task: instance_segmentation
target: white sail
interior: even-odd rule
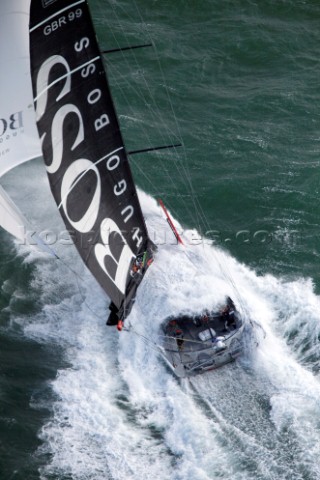
[[[0,225],[6,230],[18,239],[21,243],[25,243],[25,234],[28,228],[29,223],[2,187],[0,185]]]
[[[0,83],[0,177],[10,169],[28,160],[41,156],[40,142],[36,127],[33,103],[30,71],[29,48],[29,36],[28,29],[30,0],[0,0],[0,29],[2,41],[0,43],[0,64],[1,68]]]
[[[19,242],[21,244],[37,245],[41,250],[57,258],[59,258],[51,247],[49,247],[41,237],[34,232],[28,221],[9,196],[0,185],[0,226],[14,236]],[[28,235],[30,231],[32,235]]]

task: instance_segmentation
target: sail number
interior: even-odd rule
[[[57,19],[46,25],[43,30],[44,35],[48,36],[49,35],[53,32],[73,21],[81,17],[83,13],[81,8],[77,8],[76,10],[72,11],[71,11],[66,15],[61,16]]]

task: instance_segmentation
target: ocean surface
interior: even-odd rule
[[[130,157],[147,223],[160,245],[158,256],[139,290],[137,301],[129,320],[134,332],[121,334],[105,326],[108,299],[85,268],[72,245],[64,245],[59,236],[64,227],[50,194],[42,159],[35,160],[6,175],[1,182],[38,232],[47,232],[63,261],[55,261],[27,245],[19,245],[7,233],[0,231],[0,480],[320,480],[320,421],[320,229],[320,85],[320,2],[313,0],[89,0],[91,11],[102,50],[151,43],[150,47],[106,55],[107,72],[127,149],[132,150],[182,142],[182,147]],[[226,293],[232,296],[247,318],[246,351],[235,363],[192,379],[179,381],[169,371],[150,344],[143,341],[139,333],[156,342],[162,319],[185,308],[192,312],[216,305]],[[155,199],[162,198],[187,240],[188,257],[174,244]]]

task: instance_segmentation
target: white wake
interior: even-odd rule
[[[184,249],[168,242],[160,247],[155,261],[138,291],[137,301],[128,321],[134,330],[156,341],[161,322],[166,316],[184,311],[197,312],[205,307],[211,308],[220,303],[226,295],[243,300],[239,306],[256,325],[248,324],[248,352],[236,363],[187,381],[178,381],[168,370],[151,344],[132,332],[118,333],[105,325],[108,301],[103,292],[83,266],[73,247],[59,247],[61,256],[77,273],[77,277],[62,263],[57,263],[26,247],[17,246],[18,253],[37,268],[30,289],[37,294],[42,305],[41,312],[32,319],[13,318],[22,324],[26,335],[46,344],[63,346],[70,367],[60,370],[51,385],[56,398],[51,408],[53,418],[38,432],[43,444],[40,451],[50,454],[51,462],[42,468],[41,475],[44,480],[52,475],[77,479],[141,479],[200,480],[217,478],[234,479],[257,479],[288,478],[302,478],[306,471],[311,478],[319,478],[318,454],[320,447],[320,394],[319,381],[313,369],[319,357],[319,300],[310,281],[303,279],[287,282],[269,275],[261,277],[225,253],[208,244],[190,245]],[[40,183],[24,190],[34,193],[24,199],[25,213],[32,212],[31,219],[38,227],[63,228],[45,184],[45,177],[40,175]],[[155,201],[141,192],[140,196],[150,230],[164,232],[167,226]],[[40,170],[37,165],[28,165],[26,179]],[[13,177],[9,175],[6,187],[13,190]],[[194,231],[183,234],[191,241]],[[238,288],[235,293],[230,278]],[[306,345],[313,356],[306,355]]]

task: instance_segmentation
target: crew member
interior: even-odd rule
[[[230,330],[230,326],[231,327],[235,329],[236,328],[236,324],[235,313],[234,308],[233,308],[228,305],[226,305],[226,306],[222,311],[221,313],[224,321],[225,323],[225,330]]]

